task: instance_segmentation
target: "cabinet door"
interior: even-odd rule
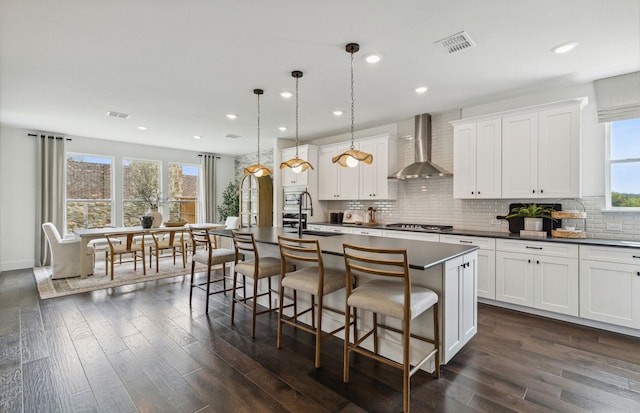
[[[318,167],[319,171],[318,178],[318,200],[336,200],[338,192],[337,184],[338,178],[338,168],[342,168],[332,163],[332,159],[337,153],[337,146],[326,146],[320,148],[318,160]]]
[[[502,126],[501,119],[495,119],[477,123],[476,131],[475,154],[476,158],[474,164],[476,169],[475,173],[476,191],[477,198],[500,198],[502,194]]]
[[[538,189],[538,113],[532,113],[516,116],[504,117],[502,123],[502,198],[535,198],[539,196]]]
[[[534,256],[534,307],[541,309],[574,316],[578,316],[579,311],[578,300],[579,280],[578,271],[578,259],[573,259],[539,256]]]
[[[308,172],[294,173],[291,168],[286,168],[281,170],[282,179],[281,181],[283,187],[292,186],[307,186],[308,182]],[[288,148],[281,151],[281,160],[286,161],[295,157],[296,153],[296,147],[292,148]],[[298,157],[304,160],[308,160],[308,150],[303,147],[299,147],[298,152]]]
[[[470,123],[472,124],[460,125],[454,125],[454,142],[453,157],[454,161],[453,182],[453,197],[460,199],[476,198],[476,123]]]
[[[446,291],[446,298],[440,304],[440,310],[443,314],[443,326],[442,343],[444,363],[446,364],[477,332],[477,304],[476,291],[477,257],[476,253],[471,253],[449,261],[445,265],[444,291]]]
[[[395,162],[391,162],[397,158],[397,143],[395,139],[387,136],[365,140],[357,142],[361,151],[373,154],[373,163],[370,165],[360,165],[359,178],[359,198],[364,200],[381,199],[397,199],[397,181],[389,181],[387,178],[391,172],[395,172]],[[390,170],[392,163],[394,170]]]
[[[640,328],[640,266],[628,264],[586,260],[580,260],[580,317],[626,327],[635,328]]]
[[[480,297],[495,300],[496,298],[496,262],[495,251],[482,250],[478,250],[477,273],[477,296]]]
[[[562,197],[581,197],[580,178],[580,106],[572,106],[567,108],[555,109],[539,112],[539,138],[538,183],[540,196],[557,198]]]
[[[530,307],[534,307],[534,295],[533,291],[534,287],[532,259],[531,255],[507,252],[496,251],[496,300],[517,304]]]
[[[354,200],[359,198],[359,174],[361,168],[371,168],[373,165],[360,164],[353,168],[345,167],[339,166],[341,165],[331,163],[331,167],[335,168],[337,175],[337,189],[336,193],[337,195],[336,199],[341,200]],[[349,149],[351,145],[350,143],[337,145],[336,155],[341,153]],[[356,144],[356,149],[358,149],[358,145]]]

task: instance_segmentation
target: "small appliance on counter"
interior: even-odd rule
[[[331,212],[330,215],[330,223],[335,224],[342,224],[343,222],[344,217],[344,213],[342,212]]]
[[[353,224],[360,225],[365,222],[365,210],[345,210],[344,212],[342,224]]]

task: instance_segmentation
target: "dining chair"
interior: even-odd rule
[[[141,259],[143,272],[143,275],[146,275],[145,251],[145,237],[141,234],[125,233],[114,233],[106,234],[106,238],[109,244],[109,261],[111,280],[114,280],[114,267],[116,256],[120,258],[120,262],[122,262],[122,256],[131,254],[134,265],[134,271],[137,271],[137,265],[138,255]],[[133,240],[136,236],[137,241]]]
[[[234,250],[223,248],[218,248],[217,242],[217,238],[207,230],[195,229],[190,226],[189,231],[190,240],[192,244],[191,269],[191,280],[189,300],[189,304],[191,307],[193,293],[193,289],[197,288],[206,292],[206,299],[205,312],[208,313],[209,307],[209,297],[215,294],[222,293],[226,294],[231,288],[227,289],[226,284],[226,264],[234,262],[236,254]],[[207,278],[205,282],[198,282],[195,278],[195,263],[200,263],[207,266]],[[211,274],[213,265],[222,265],[222,278],[212,280]],[[211,283],[222,282],[223,286],[221,290],[211,291]],[[206,246],[198,250],[198,244]]]
[[[277,348],[281,348],[282,342],[282,325],[287,324],[312,334],[315,336],[315,367],[320,368],[321,344],[323,339],[332,336],[346,327],[342,326],[329,332],[322,332],[322,325],[323,311],[327,310],[342,314],[344,311],[325,307],[323,300],[324,296],[345,288],[345,274],[344,270],[325,268],[323,261],[318,239],[304,239],[287,237],[279,235],[278,239],[281,256],[281,264],[279,299],[279,308],[277,338]],[[285,289],[293,291],[293,314],[289,316],[284,315],[284,305]],[[298,292],[310,294],[310,306],[298,312]],[[311,323],[302,324],[300,317],[311,312]],[[290,266],[295,267],[294,271],[289,272],[285,270]]]
[[[234,323],[235,315],[235,308],[236,304],[240,304],[252,311],[251,337],[255,339],[255,333],[256,319],[257,315],[268,313],[278,309],[272,306],[272,285],[271,281],[272,277],[277,276],[281,274],[281,262],[280,258],[270,256],[260,257],[253,233],[232,230],[233,243],[235,250],[234,265],[232,306],[231,313],[231,322]],[[264,296],[268,296],[268,309],[259,311],[257,309],[257,302],[259,298]],[[243,287],[243,296],[239,297],[237,293],[237,286],[238,274],[242,275]],[[259,293],[259,281],[267,278],[268,290]],[[253,286],[251,295],[247,295],[246,282],[247,276],[252,280]],[[293,271],[294,267],[287,265],[285,269],[288,272]]]
[[[349,382],[349,357],[351,352],[357,353],[402,370],[403,380],[403,412],[409,412],[410,402],[410,379],[429,359],[433,358],[435,378],[440,377],[438,294],[431,289],[411,284],[406,249],[387,249],[371,248],[349,244],[343,244],[346,278],[345,330],[343,379],[345,383]],[[379,354],[378,329],[384,329],[401,335],[402,362],[398,363]],[[355,332],[353,343],[350,342],[350,312],[355,321],[357,318],[357,310],[372,312],[373,318],[372,328],[359,338]],[[411,321],[429,309],[433,309],[433,339],[411,333]],[[427,354],[411,365],[411,338],[432,344]],[[379,322],[378,315],[400,320],[401,329]],[[362,344],[373,335],[373,351],[364,348]],[[353,279],[357,276],[360,284],[352,288]]]
[[[159,272],[159,261],[162,251],[170,250],[172,252],[173,262],[174,266],[176,263],[176,253],[179,252],[182,259],[183,268],[186,268],[186,252],[183,235],[182,237],[183,231],[165,229],[160,229],[158,230],[151,231],[151,237],[153,242],[150,248],[150,260],[150,268],[151,266],[152,256],[155,255],[156,267],[156,272]]]
[[[47,239],[51,254],[51,267],[52,271],[51,278],[54,279],[62,278],[77,277],[81,275],[81,239],[63,239],[54,224],[50,222],[42,223],[42,228]],[[92,247],[88,247],[87,254],[92,256],[87,261],[87,274],[93,274],[94,270],[94,251]]]

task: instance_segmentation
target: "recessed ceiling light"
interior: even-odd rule
[[[365,61],[372,64],[377,63],[381,60],[381,55],[375,54],[371,54],[365,57]]]
[[[292,93],[290,92],[288,92],[284,91],[286,92],[282,92],[281,91],[280,96],[287,99],[292,97]]]
[[[193,138],[198,140],[201,139],[201,136],[197,135],[193,135]]]
[[[343,115],[343,111],[339,110],[335,110],[331,113],[335,116],[341,116]]]
[[[420,86],[422,87],[417,87],[415,90],[415,92],[420,94],[425,93],[428,89],[428,87],[424,86]]]
[[[280,126],[278,129],[283,132],[287,130],[287,127],[283,126]]]
[[[137,126],[137,129],[142,130],[147,130],[147,127],[143,126]]]
[[[578,44],[577,42],[568,42],[556,46],[551,49],[551,51],[557,54],[561,54],[566,53],[574,49]]]
[[[232,113],[228,113],[224,115],[227,117],[227,118],[232,120],[237,118],[237,115]]]

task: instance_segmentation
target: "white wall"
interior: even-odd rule
[[[38,230],[35,226],[35,173],[36,143],[34,138],[26,135],[36,132],[2,126],[0,130],[0,271],[32,267],[35,261],[34,256],[35,235]],[[186,151],[81,137],[69,136],[72,140],[66,144],[66,151],[88,154],[114,156],[116,165],[122,165],[122,155],[132,158],[200,164],[200,159],[197,152]],[[222,193],[229,182],[234,179],[235,158],[231,157],[220,157],[216,170],[217,199],[218,203],[222,202]],[[120,182],[121,168],[115,168],[116,182]],[[121,223],[121,211],[115,213],[117,225]]]

